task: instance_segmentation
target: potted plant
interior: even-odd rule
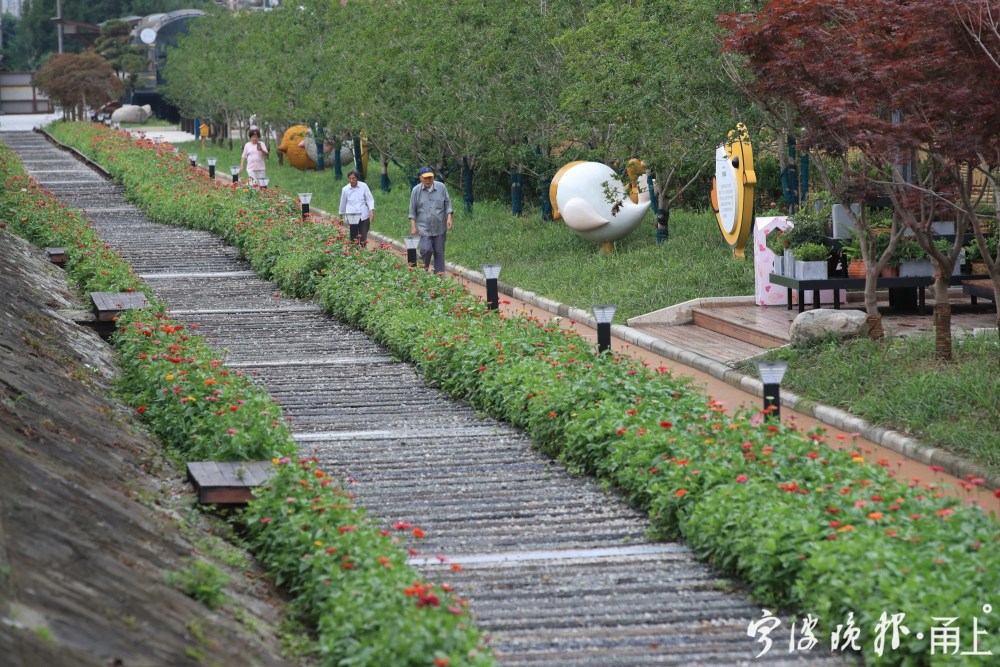
[[[912,238],[902,238],[897,245],[894,255],[899,264],[899,277],[925,276],[934,274],[933,266],[930,258],[922,247]]]
[[[793,249],[796,260],[796,278],[800,280],[824,280],[828,278],[828,260],[831,250],[821,243],[806,243]]]
[[[774,268],[773,272],[780,275],[790,275],[785,269],[783,265],[784,255],[787,245],[785,235],[781,229],[773,229],[767,236],[765,242],[766,246],[774,255]]]
[[[860,240],[857,235],[852,235],[848,241],[841,244],[841,256],[847,270],[847,274],[849,278],[860,279],[864,279],[866,275]]]
[[[971,264],[971,273],[974,275],[988,275],[988,270],[979,245],[974,238],[970,243],[965,246],[965,260]],[[995,256],[1000,240],[1000,236],[996,231],[992,234],[986,237],[988,251]]]

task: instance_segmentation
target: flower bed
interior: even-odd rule
[[[278,468],[271,484],[261,489],[244,517],[252,549],[278,581],[294,592],[294,612],[316,626],[318,646],[327,664],[384,665],[493,665],[464,602],[446,586],[426,584],[406,562],[400,538],[369,520],[348,494],[308,460],[295,463],[288,457],[297,449],[276,405],[266,392],[249,382],[241,372],[226,368],[200,337],[184,325],[166,318],[162,302],[150,297],[150,308],[122,313],[113,341],[122,377],[115,383],[121,396],[180,461],[273,459]],[[14,232],[41,246],[62,245],[68,246],[67,276],[84,291],[151,291],[116,253],[102,243],[90,225],[27,177],[20,162],[8,148],[0,144],[0,209]],[[422,535],[417,527],[408,533]]]
[[[402,357],[417,363],[428,380],[525,431],[547,452],[618,487],[631,501],[648,510],[654,528],[661,536],[684,536],[695,551],[724,571],[747,579],[761,603],[787,606],[815,615],[827,632],[852,614],[862,633],[861,646],[871,664],[932,663],[930,627],[941,618],[956,617],[969,637],[977,627],[996,629],[1000,570],[1000,529],[981,509],[942,495],[933,485],[896,480],[886,465],[868,464],[856,453],[827,448],[822,433],[803,433],[750,412],[727,416],[723,407],[666,372],[621,356],[596,356],[591,346],[573,333],[527,318],[495,315],[453,282],[412,269],[392,253],[350,249],[333,227],[299,220],[292,200],[275,191],[259,193],[202,184],[161,148],[85,126],[57,126],[59,136],[90,153],[125,183],[133,200],[164,222],[177,220],[218,233],[239,247],[260,274],[299,295],[309,295],[314,287],[326,312],[363,328]],[[912,631],[895,650],[875,651],[872,639],[881,617],[903,612]],[[1000,632],[976,635],[978,650],[1000,653]],[[976,656],[953,656],[948,664],[980,664]]]

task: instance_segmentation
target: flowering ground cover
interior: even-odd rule
[[[273,459],[277,472],[243,516],[250,546],[278,582],[294,594],[293,613],[316,629],[317,649],[326,664],[377,665],[491,665],[494,661],[462,600],[446,585],[425,583],[407,563],[403,534],[414,540],[423,536],[419,528],[397,523],[395,533],[368,518],[349,493],[308,460],[292,461],[296,447],[275,403],[239,371],[226,368],[193,329],[166,317],[163,305],[115,252],[101,242],[95,230],[74,211],[43,190],[27,176],[13,152],[0,144],[0,212],[10,229],[40,246],[67,246],[67,276],[83,291],[141,291],[150,296],[150,308],[122,313],[113,341],[122,375],[115,388],[179,461],[210,460],[227,461]]]
[[[987,651],[999,654],[1000,527],[979,508],[945,496],[932,484],[897,479],[887,464],[867,464],[858,453],[829,448],[821,432],[801,432],[749,410],[729,417],[723,407],[662,368],[653,368],[623,356],[597,354],[577,335],[533,319],[489,313],[482,303],[449,280],[412,269],[390,252],[350,248],[336,228],[299,217],[293,200],[276,190],[252,191],[210,182],[163,148],[87,125],[58,125],[54,130],[61,139],[92,155],[125,184],[130,198],[157,219],[212,230],[236,245],[260,274],[300,297],[314,294],[327,312],[362,329],[420,368],[427,380],[528,432],[544,451],[608,482],[649,513],[653,530],[665,537],[683,536],[695,551],[722,570],[746,579],[762,605],[786,605],[816,619],[827,634],[846,622],[861,628],[859,646],[869,664],[982,664]],[[939,629],[953,623],[964,631],[962,654],[943,656]],[[889,628],[900,635],[887,647],[880,642]]]

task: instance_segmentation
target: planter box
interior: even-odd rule
[[[796,262],[792,251],[787,249],[784,253],[783,266],[783,275],[790,277],[795,277],[795,266]]]
[[[779,275],[784,275],[783,270],[783,256],[775,256],[773,259],[773,268],[772,272]]]
[[[845,239],[853,237],[855,230],[854,223],[849,214],[847,208],[841,204],[834,204],[832,208],[832,229],[834,238]],[[853,203],[850,208],[856,216],[860,216],[861,208],[860,203]]]
[[[903,260],[899,266],[899,277],[929,276],[934,274],[933,264],[930,258],[919,260]]]
[[[796,261],[796,273],[795,277],[799,280],[824,280],[828,278],[828,263],[825,259],[818,261]]]

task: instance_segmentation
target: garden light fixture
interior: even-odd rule
[[[312,193],[299,193],[298,197],[300,201],[301,207],[302,216],[303,220],[307,219],[310,211],[310,205]]]
[[[485,264],[480,267],[486,279],[486,298],[489,310],[498,310],[499,303],[498,292],[498,279],[502,266],[501,264]]]
[[[217,158],[211,157],[206,159],[208,166],[209,178],[214,180],[216,168]]]
[[[765,413],[772,415],[780,421],[780,383],[789,366],[788,361],[757,361],[758,374],[763,384],[763,406]]]
[[[233,184],[238,183],[239,179],[240,167],[238,166],[230,166],[230,172],[232,176],[232,180]]]
[[[598,353],[601,354],[611,349],[611,323],[617,307],[613,305],[593,305],[592,311],[597,324],[597,333]]]
[[[190,163],[192,167],[196,167],[197,165],[197,154],[195,153],[189,153],[188,156]]]
[[[258,185],[262,188],[266,188],[268,187],[269,179],[268,177],[263,177],[259,179],[257,179],[257,181]]]
[[[404,239],[407,251],[407,261],[410,266],[417,266],[417,250],[419,245],[420,237],[415,235],[413,236],[405,236]]]

